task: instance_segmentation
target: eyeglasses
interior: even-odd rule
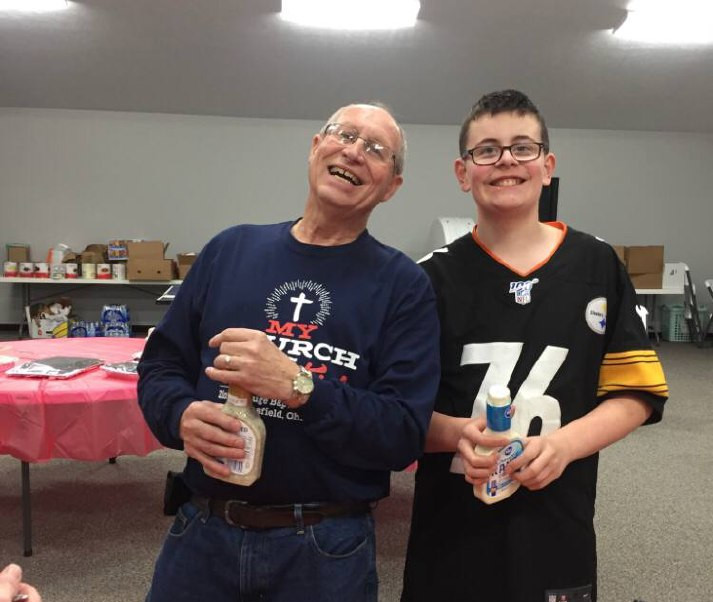
[[[467,150],[463,156],[469,155],[475,165],[483,166],[492,165],[498,162],[501,158],[505,150],[509,150],[512,157],[520,163],[529,162],[539,158],[544,147],[544,143],[534,142],[522,142],[506,146],[492,145],[486,145],[478,146]]]
[[[363,143],[363,151],[366,157],[377,163],[385,164],[393,160],[395,166],[395,153],[388,147],[377,141],[365,138],[359,135],[359,131],[351,127],[336,123],[330,123],[325,126],[323,130],[324,135],[330,137],[346,147],[355,144],[359,138]]]

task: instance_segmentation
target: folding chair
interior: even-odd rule
[[[691,338],[691,341],[702,347],[705,340],[706,333],[702,327],[699,310],[696,297],[695,285],[692,280],[689,268],[687,265],[685,270],[684,293],[684,317],[686,321]],[[707,325],[710,325],[710,318]]]
[[[710,314],[706,325],[702,332],[702,336],[701,340],[704,344],[708,335],[713,333],[711,329],[713,325],[713,310]],[[709,279],[704,281],[704,283],[713,301],[713,279]]]

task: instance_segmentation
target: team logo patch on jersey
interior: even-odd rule
[[[607,301],[605,297],[599,297],[591,300],[587,305],[585,312],[585,318],[587,323],[591,330],[598,334],[603,335],[606,329]]]
[[[527,281],[520,281],[510,282],[509,293],[513,293],[515,298],[515,302],[521,305],[525,305],[531,303],[531,293],[533,286],[539,282],[539,278],[535,278]]]

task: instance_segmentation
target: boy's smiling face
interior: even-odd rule
[[[555,155],[543,151],[537,159],[526,162],[517,162],[507,149],[495,164],[485,166],[475,165],[469,155],[456,160],[455,167],[456,176],[463,192],[471,192],[480,213],[493,214],[520,212],[533,212],[537,215],[542,186],[550,183],[555,165]],[[521,142],[541,142],[541,130],[537,118],[529,114],[520,115],[514,112],[504,112],[496,115],[483,115],[470,124],[467,148],[486,145],[507,146]]]

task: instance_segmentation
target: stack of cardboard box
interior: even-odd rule
[[[182,280],[185,279],[189,269],[194,262],[197,257],[197,253],[178,253],[177,256],[177,262],[178,278]]]
[[[28,244],[20,243],[10,243],[6,245],[7,261],[16,263],[18,264],[24,262],[30,262],[30,248]]]
[[[166,259],[164,255],[167,245],[160,241],[147,241],[133,242],[129,241],[127,245],[128,258],[127,263],[127,280],[161,281],[168,281],[172,279],[174,274],[173,263],[172,259]]]
[[[615,250],[620,259],[625,265],[633,283],[636,289],[660,289],[662,284],[664,265],[664,247],[660,245],[646,246],[624,246],[614,245]]]

